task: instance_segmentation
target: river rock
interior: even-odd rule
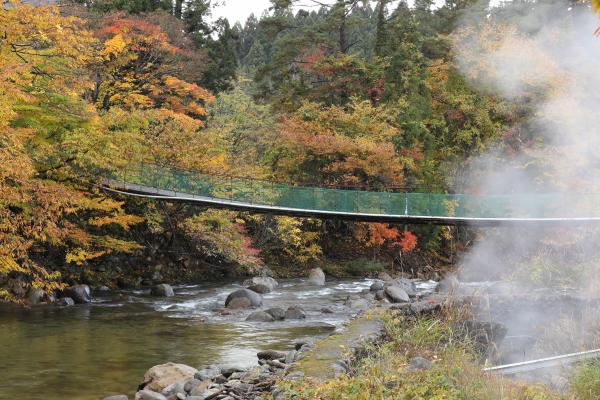
[[[406,303],[410,302],[410,298],[406,291],[400,287],[396,286],[387,286],[385,290],[385,292],[389,299],[394,303]]]
[[[73,299],[69,297],[64,297],[57,300],[56,304],[60,306],[71,306],[75,305],[75,303]]]
[[[390,281],[394,280],[393,279],[387,272],[382,271],[377,274],[377,278],[385,282]]]
[[[350,308],[358,310],[365,310],[369,308],[369,303],[367,299],[361,298],[357,296],[349,296],[345,302],[345,305]]]
[[[380,290],[375,293],[375,299],[379,301],[386,299],[386,294],[385,290]]]
[[[210,365],[206,367],[201,369],[200,369],[195,373],[194,378],[203,381],[207,380],[211,380],[220,375],[221,375],[221,368],[218,366],[214,365]]]
[[[264,311],[256,311],[252,313],[246,318],[246,321],[255,322],[272,322],[276,319],[270,314]]]
[[[185,394],[185,389],[184,387],[185,385],[183,381],[179,381],[172,384],[164,388],[161,392],[164,396],[168,397],[171,396],[175,396],[179,393]]]
[[[165,396],[160,393],[153,391],[145,389],[144,390],[138,391],[135,395],[135,400],[168,400]]]
[[[109,396],[102,399],[104,400],[128,400],[128,396],[126,395],[112,395],[114,396]]]
[[[424,315],[431,314],[441,309],[441,304],[434,301],[426,300],[422,300],[424,301],[420,301],[410,304],[410,310],[413,314],[418,315]]]
[[[210,400],[214,398],[219,394],[221,393],[221,389],[217,388],[213,388],[215,389],[206,389],[202,394],[189,396],[186,400]]]
[[[140,386],[144,389],[160,392],[166,387],[177,382],[185,382],[193,378],[198,371],[197,369],[183,364],[168,362],[169,363],[154,366],[147,371],[144,376],[143,382]]]
[[[273,318],[275,320],[284,320],[286,315],[286,314],[285,310],[279,307],[276,307],[265,310],[266,313],[270,314]]]
[[[410,280],[405,278],[399,278],[395,280],[394,285],[402,288],[410,297],[414,297],[416,294],[416,286],[413,281]]]
[[[264,276],[266,277],[254,277],[251,279],[246,280],[243,284],[244,286],[261,285],[267,286],[270,290],[268,291],[271,291],[278,286],[278,282],[273,278]]]
[[[285,315],[285,319],[302,319],[306,318],[306,314],[304,310],[304,309],[299,306],[291,306],[286,310]]]
[[[200,383],[201,384],[195,385],[190,391],[189,390],[190,396],[202,396],[206,391],[212,383],[211,380],[205,380]],[[190,398],[189,396],[188,399]]]
[[[257,356],[259,360],[268,360],[285,359],[287,354],[288,353],[280,351],[274,350],[267,350],[265,351],[261,351],[257,353]]]
[[[242,373],[248,371],[246,370],[248,369],[234,366],[232,367],[222,367],[221,369],[221,373],[226,377],[230,377],[232,374],[237,373]]]
[[[32,305],[36,305],[41,303],[43,302],[46,295],[46,294],[43,290],[39,288],[35,288],[31,287],[28,291],[27,296],[28,303]]]
[[[322,269],[320,268],[313,268],[309,273],[309,275],[307,283],[311,285],[320,286],[326,285],[325,284],[325,275]]]
[[[79,285],[75,285],[65,289],[63,293],[63,297],[68,297],[72,298],[75,303],[80,304],[90,303],[92,300],[91,291],[88,285],[81,284]]]
[[[384,289],[384,284],[383,282],[375,281],[370,287],[370,291],[373,292],[377,292]]]
[[[239,289],[229,294],[224,305],[229,308],[239,308],[260,307],[262,304],[262,297],[257,293],[247,289]]]
[[[285,362],[287,364],[292,364],[294,361],[297,351],[296,350],[292,350],[286,353]]]
[[[271,292],[272,290],[269,286],[262,284],[255,284],[247,287],[248,289],[260,294],[265,294]]]
[[[321,307],[321,313],[326,314],[331,314],[335,312],[330,308],[328,307],[323,307],[322,309]]]
[[[164,284],[159,284],[152,287],[150,294],[153,296],[164,297],[170,297],[174,296],[174,292],[171,286],[163,283]]]

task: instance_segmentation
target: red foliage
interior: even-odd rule
[[[402,233],[402,237],[401,238],[398,242],[398,246],[400,247],[402,252],[409,252],[415,249],[417,244],[417,237],[411,232],[407,230]]]

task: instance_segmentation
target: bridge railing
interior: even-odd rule
[[[600,217],[600,194],[589,194],[576,196],[563,194],[525,194],[479,195],[407,192],[378,192],[293,185],[273,182],[257,179],[212,175],[145,164],[135,164],[114,173],[111,178],[154,188],[197,196],[255,204],[298,209],[353,213],[418,216],[473,218],[497,218]]]

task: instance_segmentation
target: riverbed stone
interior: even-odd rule
[[[231,293],[230,293],[225,302],[225,306],[229,308],[243,308],[258,307],[262,306],[262,297],[257,293],[247,289],[239,289]]]
[[[373,292],[377,292],[384,289],[384,284],[383,282],[375,281],[370,287],[370,291]]]
[[[184,381],[180,381],[172,384],[164,388],[161,392],[164,396],[168,397],[171,396],[175,396],[179,393],[185,393],[185,383]]]
[[[163,283],[164,284],[159,284],[152,287],[150,292],[152,296],[165,297],[170,297],[174,296],[174,292],[171,286]]]
[[[271,292],[272,290],[269,286],[262,284],[256,284],[249,286],[246,288],[260,294],[265,294]]]
[[[151,390],[143,389],[145,390],[138,391],[135,395],[135,400],[168,400],[165,396],[160,393]]]
[[[184,364],[180,364],[169,362],[168,363],[154,366],[147,371],[144,376],[143,383],[139,386],[149,390],[160,392],[166,387],[177,382],[185,382],[193,378],[198,371],[197,369]]]
[[[69,297],[64,297],[57,300],[56,304],[60,306],[71,306],[75,305],[75,303],[73,299]]]
[[[399,278],[395,280],[394,285],[399,287],[403,289],[410,297],[414,297],[416,294],[416,286],[413,281],[410,280],[405,278]]]
[[[246,321],[253,322],[272,322],[275,320],[272,315],[264,311],[256,311],[252,313],[246,318]]]
[[[202,381],[198,379],[194,378],[191,379],[186,381],[184,385],[184,389],[187,393],[191,392],[194,388],[202,383]]]
[[[285,352],[274,350],[264,350],[266,351],[261,351],[257,353],[257,356],[259,360],[270,360],[281,359],[285,359],[287,353]]]
[[[306,318],[306,314],[303,308],[299,306],[289,306],[285,313],[285,319],[302,319]]]
[[[321,286],[325,285],[325,274],[321,268],[315,268],[309,271],[308,284],[317,286]]]
[[[203,381],[207,380],[211,380],[220,375],[221,375],[221,368],[218,366],[214,365],[210,365],[201,369],[200,369],[195,373],[194,378]]]
[[[273,317],[274,320],[284,320],[286,315],[285,309],[278,307],[268,309],[264,311],[269,314]]]
[[[385,288],[385,292],[389,299],[394,303],[406,303],[410,302],[410,298],[408,294],[407,294],[405,290],[398,286],[392,285],[394,286],[388,286]]]
[[[225,377],[229,377],[234,373],[240,373],[245,372],[248,370],[245,368],[234,366],[230,366],[228,367],[223,367],[221,368],[221,372]]]
[[[112,395],[114,396],[109,396],[102,399],[104,400],[129,400],[127,395]]]
[[[322,309],[321,307],[321,313],[326,314],[331,314],[335,312],[330,308],[328,307],[323,307]]]
[[[273,290],[278,286],[278,282],[273,278],[269,277],[264,277],[260,276],[262,277],[254,277],[250,279],[244,281],[243,285],[249,287],[255,285],[260,285],[268,287],[269,291],[269,292]]]
[[[354,310],[365,310],[369,308],[369,301],[363,298],[357,297],[359,298],[350,297],[346,300],[345,305],[348,307]]]
[[[75,303],[80,304],[90,303],[92,300],[91,291],[88,285],[82,284],[78,284],[80,285],[75,285],[65,289],[63,293],[63,297],[68,297],[72,298]]]

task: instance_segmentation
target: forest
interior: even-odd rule
[[[446,193],[477,193],[477,174],[465,173],[473,161],[491,150],[499,162],[510,163],[525,152],[534,168],[543,169],[548,154],[539,150],[544,137],[529,126],[533,111],[530,104],[543,93],[532,78],[529,102],[503,97],[466,75],[456,56],[457,50],[479,76],[497,73],[475,50],[459,47],[477,35],[483,46],[493,48],[504,34],[518,31],[511,18],[543,5],[567,19],[571,8],[592,7],[587,1],[558,2],[531,0],[512,1],[490,9],[488,3],[474,0],[449,0],[435,6],[433,0],[393,1],[338,0],[330,4],[314,3],[310,10],[295,8],[296,0],[277,0],[261,15],[251,15],[243,25],[212,18],[214,0],[75,0],[40,6],[17,0],[7,0],[0,10],[0,299],[19,303],[31,288],[52,292],[78,282],[115,287],[137,287],[161,280],[185,281],[206,277],[240,276],[270,269],[277,276],[295,276],[316,265],[326,265],[335,274],[367,274],[379,268],[404,269],[431,274],[453,263],[453,255],[468,246],[474,232],[449,227],[411,226],[263,215],[107,195],[97,185],[99,177],[136,163],[318,186],[384,191],[389,188]],[[551,182],[553,170],[548,172],[544,187]]]

